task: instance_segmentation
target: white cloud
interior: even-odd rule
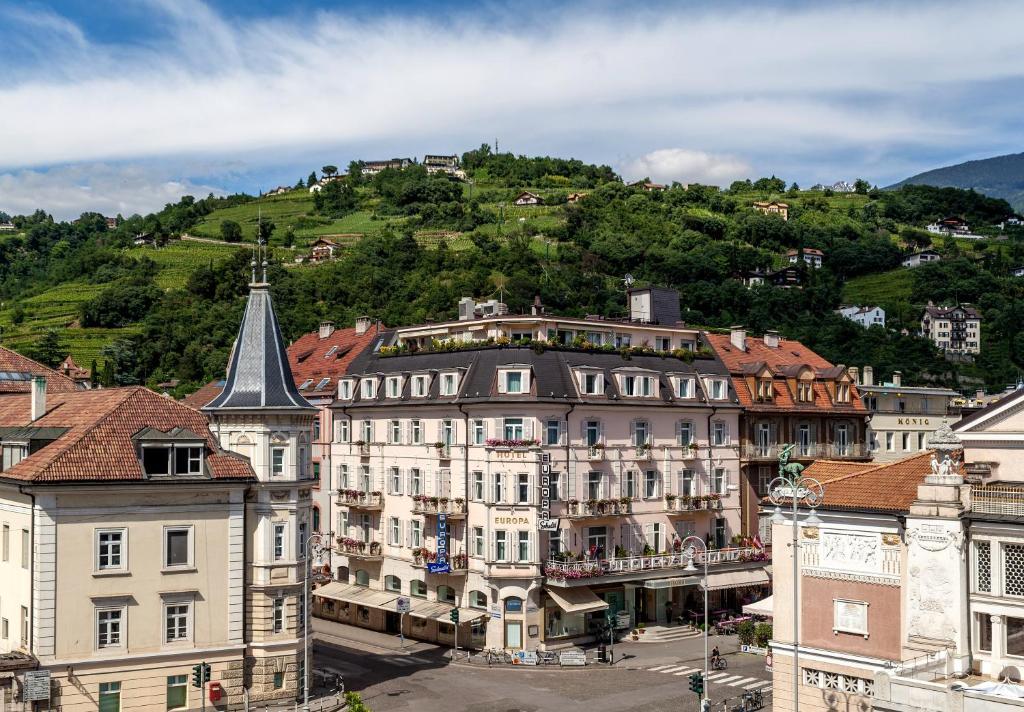
[[[559,7],[531,12],[521,21],[509,7],[487,10],[502,19],[469,15],[357,18],[334,11],[251,19],[225,18],[198,0],[147,0],[153,26],[165,28],[165,37],[116,45],[96,44],[70,23],[48,13],[0,12],[19,36],[28,36],[39,49],[6,69],[0,84],[3,130],[0,136],[0,170],[97,161],[123,162],[183,156],[284,163],[283,155],[332,148],[322,159],[340,164],[364,154],[367,146],[413,147],[420,153],[464,149],[496,136],[515,152],[570,145],[585,147],[591,160],[629,165],[642,160],[664,170],[730,173],[734,153],[763,172],[782,162],[810,167],[842,155],[854,173],[885,183],[887,164],[904,165],[913,151],[962,153],[1008,143],[1017,91],[998,91],[999,101],[974,101],[970,93],[989,83],[1021,83],[1024,4],[995,0],[981,2],[796,4],[780,9],[724,4],[662,6],[646,13]],[[953,26],[963,53],[939,41]],[[704,151],[664,154],[655,147],[698,146]]]
[[[190,194],[198,198],[212,193],[220,195],[225,192],[213,186],[201,185],[165,174],[166,169],[156,166],[135,164],[122,166],[97,163],[61,167],[45,171],[25,170],[0,174],[0,210],[12,214],[28,214],[41,207],[58,219],[71,219],[85,212],[99,212],[109,216],[151,212],[162,208],[166,203],[178,201],[182,195]]]
[[[679,148],[666,148],[656,150],[625,163],[620,170],[627,180],[649,177],[656,182],[670,183],[675,180],[684,183],[699,183],[726,187],[734,180],[750,177],[753,169],[748,163],[734,156],[713,154],[702,151]]]

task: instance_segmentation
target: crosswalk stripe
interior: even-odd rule
[[[405,665],[405,666],[417,664],[418,661],[403,657],[389,657],[385,658],[388,662],[394,665]]]
[[[695,668],[690,668],[679,672],[673,673],[678,676],[692,674],[699,671]]]
[[[709,675],[708,678],[711,681],[717,682],[723,678],[729,677],[728,673],[718,672],[720,673],[714,673]]]
[[[737,675],[733,676],[730,676],[726,678],[715,681],[719,684],[730,685],[734,682],[742,677],[741,675]]]
[[[671,666],[667,669],[660,670],[660,672],[665,673],[674,673],[680,670],[684,670],[688,667],[684,665],[675,665]]]
[[[727,684],[739,687],[758,681],[757,678],[750,677],[746,677]]]
[[[772,683],[769,681],[759,680],[748,685],[744,685],[744,689],[752,689],[758,687],[762,687],[766,685],[770,685]]]
[[[651,668],[649,668],[649,671],[656,672],[663,671],[667,669],[667,668],[671,668],[675,667],[675,664],[671,664],[667,665],[663,665]]]

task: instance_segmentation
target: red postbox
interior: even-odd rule
[[[221,700],[223,696],[223,688],[219,682],[209,682],[209,698],[210,702],[215,704]]]

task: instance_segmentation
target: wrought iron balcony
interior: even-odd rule
[[[1002,485],[987,485],[983,486],[972,487],[970,491],[970,508],[972,512],[1012,517],[1024,517],[1024,486]]]
[[[695,567],[703,568],[705,553],[698,551],[691,557],[689,552],[681,551],[668,554],[644,555],[634,555],[598,559],[594,558],[586,558],[582,560],[562,560],[550,559],[545,564],[544,573],[547,578],[556,582],[623,576],[640,572],[667,570],[683,570],[689,566],[692,558]],[[706,552],[709,567],[746,562],[764,562],[770,560],[770,555],[766,550],[753,547],[732,547],[720,549],[711,549]]]
[[[381,492],[377,491],[368,492],[360,490],[347,489],[338,491],[337,505],[369,510],[379,510],[383,509],[383,497]]]
[[[381,542],[374,540],[369,540],[357,539],[349,537],[338,537],[336,550],[339,554],[362,560],[375,561],[383,559],[383,552]]]
[[[454,518],[464,517],[467,511],[467,504],[464,498],[453,498],[419,495],[413,495],[413,514],[436,515],[442,513]]]

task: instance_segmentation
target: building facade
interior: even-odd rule
[[[940,307],[929,303],[921,319],[921,334],[932,341],[941,351],[957,354],[979,354],[981,350],[981,316],[977,310],[967,305],[958,305],[950,307]]]
[[[733,537],[744,533],[739,508],[738,407],[728,374],[698,331],[678,325],[678,296],[673,307],[658,291],[634,290],[632,320],[565,319],[545,314],[538,304],[530,315],[483,315],[465,307],[462,320],[387,331],[353,365],[338,385],[331,459],[339,489],[335,569],[339,584],[318,591],[318,616],[396,632],[401,621],[396,609],[398,597],[411,599],[411,613],[403,618],[407,634],[450,643],[455,636],[447,611],[461,609],[459,640],[469,645],[529,650],[594,635],[608,610],[628,614],[631,623],[662,621],[691,609],[698,578],[682,572],[688,562],[678,543],[691,533],[708,540],[714,567],[739,572],[721,581],[717,592],[767,584],[761,552],[733,545]]]
[[[776,215],[780,217],[785,221],[788,221],[788,212],[789,208],[788,204],[775,201],[758,201],[753,203],[753,207],[764,215]]]
[[[885,310],[877,306],[842,306],[837,311],[838,314],[866,328],[876,325],[885,328]]]

